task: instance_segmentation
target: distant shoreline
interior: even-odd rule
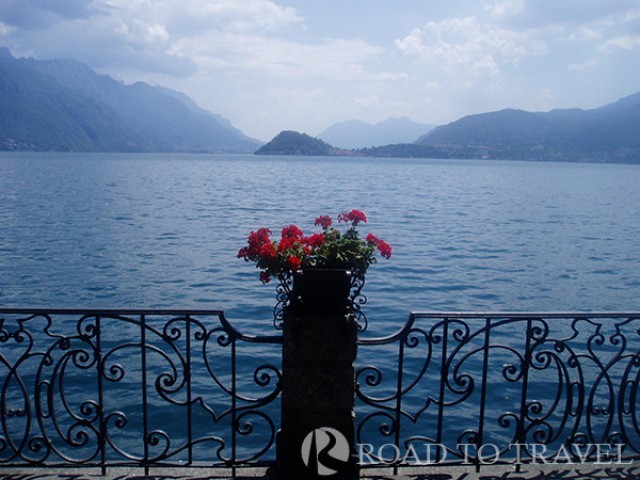
[[[382,161],[386,159],[391,160],[414,160],[418,161],[422,160],[447,163],[462,162],[468,163],[479,162],[492,162],[499,163],[518,162],[548,164],[574,164],[597,165],[640,165],[639,162],[605,161],[554,160],[518,159],[512,158],[504,159],[486,158],[428,157],[356,155],[297,155],[275,154],[235,153],[174,152],[90,152],[68,151],[34,151],[0,150],[0,160],[14,158],[33,156],[57,156],[61,158],[70,157],[101,156],[119,158],[123,160],[141,158],[155,159],[159,157],[168,160],[175,159],[171,157],[216,158],[260,159],[258,157],[288,159],[300,161],[318,159],[334,159],[337,163],[341,159],[353,159]],[[101,160],[96,157],[96,161]]]
[[[578,152],[558,150],[551,151],[538,148],[532,152],[522,149],[520,155],[514,154],[513,149],[502,150],[482,146],[440,145],[399,144],[350,150],[336,148],[321,140],[310,136],[306,134],[293,131],[283,131],[270,142],[262,146],[254,154],[259,155],[300,156],[353,157],[398,158],[481,160],[557,162],[584,163],[607,163],[640,164],[640,155],[616,156],[616,152]]]

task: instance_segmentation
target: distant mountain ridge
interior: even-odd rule
[[[339,149],[319,139],[295,132],[283,132],[255,153],[286,155],[312,155],[419,158],[464,159],[490,159],[614,163],[640,163],[640,93],[636,93],[594,110],[560,109],[547,112],[530,112],[512,109],[467,116],[447,125],[437,127],[414,142],[355,149]]]
[[[6,49],[0,47],[0,150],[155,152],[253,153],[264,143],[246,136],[226,119],[201,108],[191,99],[180,92],[139,82],[129,85],[96,73],[84,64],[71,60],[51,60],[17,59]],[[419,134],[416,141],[414,128],[431,128],[405,118],[388,120],[374,126],[354,120],[331,126],[317,138],[287,135],[260,148],[260,153],[281,154],[343,155],[438,158],[483,158],[521,160],[611,162],[640,163],[640,92],[599,108],[589,110],[569,109],[535,112],[511,109],[466,116],[456,121]],[[399,132],[410,140],[398,139]]]
[[[222,117],[200,108],[186,95],[161,87],[153,87],[142,82],[126,85],[107,76],[97,74],[86,65],[72,60],[39,60],[14,58],[7,49],[0,49],[0,150],[85,151],[252,153],[263,143],[249,138]]]
[[[418,123],[405,117],[397,118],[393,117],[374,125],[358,120],[349,120],[333,124],[316,137],[322,140],[343,149],[356,149],[370,147],[377,147],[390,144],[407,143],[412,143],[436,126]]]
[[[282,131],[269,142],[258,149],[254,154],[259,155],[279,155],[284,156],[288,155],[303,156],[350,156],[373,157],[405,157],[428,158],[440,158],[440,152],[435,148],[413,144],[395,144],[378,147],[370,147],[362,149],[345,149],[337,148],[317,138],[312,137],[307,134],[294,131]]]
[[[444,158],[480,158],[557,161],[618,162],[640,163],[640,92],[599,108],[590,110],[572,109],[560,109],[547,112],[530,112],[512,109],[467,116],[449,124],[434,129],[419,139],[415,144],[438,149]]]

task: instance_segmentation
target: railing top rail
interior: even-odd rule
[[[409,317],[424,318],[475,318],[479,317],[486,318],[531,318],[535,317],[550,318],[577,318],[581,317],[590,318],[607,318],[630,317],[640,317],[640,311],[632,312],[603,311],[597,312],[591,312],[587,311],[575,312],[560,311],[532,312],[518,311],[514,312],[504,311],[457,312],[445,311],[412,311]]]
[[[417,318],[428,319],[476,319],[480,318],[484,319],[488,318],[497,319],[533,319],[538,318],[573,319],[586,318],[590,319],[625,318],[625,319],[640,318],[640,311],[634,312],[554,312],[505,312],[497,311],[471,312],[433,311],[414,311],[409,314],[408,319],[402,327],[394,333],[383,337],[367,338],[359,338],[358,343],[362,345],[378,345],[392,342],[406,335],[413,326]]]
[[[143,314],[162,315],[224,315],[224,311],[217,309],[210,310],[204,309],[164,309],[142,308],[121,309],[73,308],[24,308],[0,308],[0,314],[46,314],[69,315],[88,315],[92,316],[101,315],[107,316],[110,315],[139,315]]]
[[[134,315],[139,316],[143,315],[148,316],[194,317],[203,316],[217,316],[226,330],[236,338],[252,343],[282,343],[282,335],[256,335],[246,334],[237,330],[227,319],[223,310],[215,309],[211,310],[203,309],[173,309],[133,308],[129,309],[61,308],[0,308],[0,315],[68,315],[90,317],[114,317]]]

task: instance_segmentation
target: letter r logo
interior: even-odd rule
[[[328,427],[322,427],[313,430],[306,436],[302,444],[301,451],[303,461],[305,465],[315,473],[321,476],[327,476],[335,474],[342,468],[344,468],[349,459],[350,449],[348,442],[342,433],[335,429]]]

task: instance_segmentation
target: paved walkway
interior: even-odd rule
[[[640,463],[632,465],[620,466],[619,465],[583,466],[573,469],[563,468],[559,465],[546,465],[522,466],[521,472],[516,472],[513,467],[505,466],[483,467],[479,473],[472,467],[439,467],[415,469],[408,468],[402,469],[395,476],[392,470],[374,469],[363,470],[361,480],[606,480],[640,480]],[[231,478],[229,470],[173,468],[152,468],[146,477],[142,469],[134,468],[122,468],[110,467],[104,477],[99,470],[66,468],[57,470],[30,469],[26,470],[0,469],[0,480],[215,480],[224,480],[234,478],[238,480],[257,480],[269,478],[265,469],[239,469],[236,476]]]

